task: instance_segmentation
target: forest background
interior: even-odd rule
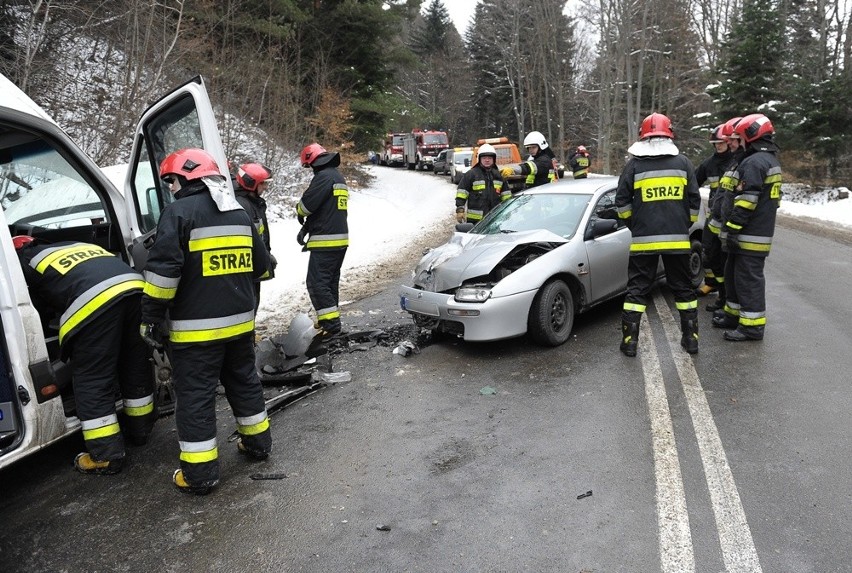
[[[590,149],[596,172],[618,173],[644,116],[656,110],[672,117],[678,146],[697,164],[712,152],[707,130],[730,118],[760,111],[774,121],[786,179],[818,185],[852,184],[852,0],[592,0],[584,4],[562,0],[480,0],[462,38],[441,0],[0,0],[0,70],[48,111],[101,166],[126,161],[130,146],[130,128],[144,109],[170,88],[201,73],[215,106],[226,151],[235,162],[260,161],[278,170],[292,169],[294,153],[311,140],[355,156],[381,147],[385,134],[421,128],[445,129],[453,145],[470,144],[479,138],[504,135],[518,141],[530,130],[541,130],[562,160],[580,143]]]

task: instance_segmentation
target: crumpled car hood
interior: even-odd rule
[[[489,274],[499,262],[516,247],[523,244],[543,242],[552,243],[565,243],[569,240],[547,230],[538,230],[490,235],[481,235],[466,233],[457,233],[445,244],[432,250],[423,257],[415,269],[414,280],[415,285],[433,292],[440,292],[456,288],[468,279]]]

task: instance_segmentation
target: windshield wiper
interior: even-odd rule
[[[507,229],[500,229],[500,232],[506,234],[513,233],[517,232],[515,230]]]

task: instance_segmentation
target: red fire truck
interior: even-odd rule
[[[385,138],[383,150],[380,159],[381,165],[399,165],[403,164],[403,139],[409,134],[403,133],[388,133]]]
[[[426,130],[415,130],[410,134],[406,135],[403,142],[403,162],[410,170],[419,169],[431,169],[435,158],[442,150],[450,148],[447,133],[442,131]]]

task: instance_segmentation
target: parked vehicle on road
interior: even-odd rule
[[[403,165],[403,140],[407,133],[388,133],[386,136],[380,161],[381,165],[390,166],[396,166]]]
[[[439,152],[449,147],[447,132],[431,130],[414,130],[411,134],[407,134],[403,140],[403,163],[410,169],[424,170],[432,168],[432,163]]]
[[[202,147],[214,156],[223,174],[228,173],[224,150],[203,80],[199,76],[179,87],[147,109],[136,128],[130,166],[124,170],[122,190],[112,184],[106,170],[100,169],[36,103],[0,74],[0,276],[0,367],[0,469],[81,428],[76,414],[68,366],[59,360],[58,323],[39,315],[34,306],[12,242],[13,235],[28,235],[48,241],[77,241],[97,244],[140,270],[144,266],[161,211],[173,199],[165,183],[158,176],[159,163],[170,153],[184,147]]]
[[[449,154],[452,150],[446,149],[440,152],[435,158],[433,162],[433,173],[440,175],[445,175],[449,173],[449,165],[447,159]]]
[[[450,150],[448,154],[449,176],[452,183],[457,184],[460,182],[462,175],[468,171],[472,165],[473,147],[457,147]]]
[[[461,224],[449,242],[427,253],[416,266],[413,285],[400,287],[401,308],[409,312],[416,324],[422,328],[455,335],[468,341],[490,341],[528,334],[535,342],[554,347],[565,342],[570,336],[575,316],[625,292],[631,232],[615,215],[614,204],[617,176],[561,181],[520,193],[491,211],[475,226]],[[704,212],[702,207],[699,221],[691,227],[692,252],[690,269],[694,285],[702,281],[701,246]]]

